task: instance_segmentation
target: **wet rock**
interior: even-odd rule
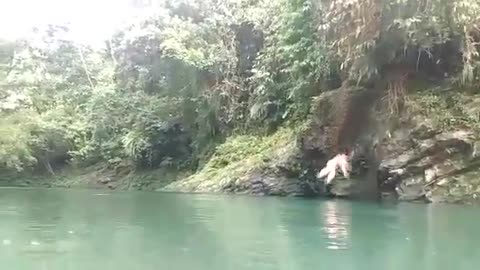
[[[414,177],[410,177],[402,181],[395,189],[398,195],[398,200],[409,201],[418,200],[424,198],[426,192],[425,189],[425,181],[423,177],[424,176],[418,176]]]
[[[449,185],[449,179],[447,178],[443,179],[441,179],[441,180],[435,183],[438,186],[444,187]]]
[[[351,196],[353,192],[352,188],[354,187],[354,180],[343,179],[341,180],[334,180],[329,188],[329,193],[330,193],[338,197],[346,197]]]
[[[424,173],[425,175],[425,180],[427,183],[431,182],[437,178],[438,174],[438,169],[437,171],[436,166],[435,166],[432,168],[426,169]]]
[[[111,182],[112,181],[110,177],[103,177],[101,178],[97,181],[101,184],[107,184]]]
[[[240,193],[245,193],[257,195],[272,195],[283,196],[287,195],[298,196],[305,195],[303,188],[299,185],[298,180],[275,175],[263,175],[258,172],[256,172],[235,183],[235,185],[229,185],[224,187],[224,190],[231,192]]]
[[[454,177],[466,178],[465,174],[471,166],[475,151],[473,131],[466,129],[461,129],[450,131],[444,131],[434,130],[425,119],[420,119],[417,115],[417,127],[414,120],[410,120],[410,124],[399,128],[403,130],[402,136],[393,135],[391,140],[382,142],[384,154],[379,171],[379,182],[391,188],[391,183],[396,182],[395,190],[400,200],[414,200],[425,197],[431,202],[461,201],[466,194],[472,194],[469,188],[452,188]],[[461,180],[465,183],[471,183],[472,179],[467,180]],[[403,174],[398,174],[399,170]]]
[[[440,187],[427,191],[426,196],[426,197],[429,202],[436,203],[440,203],[445,202],[447,201],[448,193],[448,188],[444,187]]]

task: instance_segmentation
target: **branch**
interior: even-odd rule
[[[86,62],[84,58],[84,56],[81,48],[80,45],[77,46],[79,53],[83,66],[85,72],[90,85],[93,91],[94,86],[89,73]]]
[[[115,57],[114,52],[113,43],[111,38],[110,37],[108,41],[109,43],[109,47],[110,55],[114,63],[114,66],[117,66],[117,61]]]

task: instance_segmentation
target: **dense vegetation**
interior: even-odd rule
[[[480,27],[480,0],[282,0],[278,1],[220,0],[179,0],[168,1],[151,16],[131,21],[106,41],[103,49],[72,42],[67,26],[49,25],[34,30],[29,38],[13,41],[0,40],[0,172],[29,172],[53,174],[67,167],[81,168],[101,164],[104,169],[137,171],[164,168],[176,170],[197,170],[207,162],[218,144],[233,135],[239,135],[238,144],[229,140],[227,146],[237,147],[256,141],[247,136],[267,135],[283,125],[297,125],[309,115],[313,97],[325,91],[358,85],[385,89],[386,107],[392,115],[398,114],[408,89],[408,82],[414,79],[452,79],[457,85],[472,88],[478,84]],[[209,165],[222,166],[229,164],[216,155]],[[218,151],[231,152],[223,146]]]

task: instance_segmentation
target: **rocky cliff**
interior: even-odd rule
[[[417,200],[431,202],[475,202],[480,194],[480,162],[476,148],[477,136],[478,132],[475,126],[478,120],[480,96],[456,92],[445,92],[435,89],[409,96],[405,112],[397,117],[389,117],[378,108],[382,100],[375,90],[360,89],[327,92],[316,98],[310,119],[303,126],[291,131],[284,129],[269,137],[262,139],[261,146],[249,145],[260,152],[253,153],[238,151],[229,154],[236,156],[235,161],[222,165],[207,165],[198,173],[186,179],[172,183],[161,190],[170,191],[195,192],[227,192],[266,195],[283,195],[306,196],[328,195],[353,198],[358,197],[381,198],[386,196],[404,200]],[[345,93],[349,96],[349,124],[341,131],[345,134],[342,140],[355,149],[351,179],[336,178],[330,186],[326,187],[315,175],[325,165],[326,161],[336,154],[330,139],[336,128],[335,106]]]

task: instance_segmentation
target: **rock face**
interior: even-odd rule
[[[323,193],[323,187],[315,178],[313,171],[309,170],[295,141],[293,141],[286,145],[280,145],[262,166],[259,166],[250,160],[243,162],[239,162],[221,170],[217,173],[213,175],[205,174],[198,174],[180,181],[174,182],[161,190],[163,191],[171,191],[190,192],[213,193],[221,192],[230,193],[260,195],[293,196],[311,196]]]
[[[297,140],[285,145],[280,145],[263,166],[251,166],[252,169],[241,170],[233,177],[230,173],[210,179],[206,177],[195,177],[173,183],[164,189],[168,191],[201,192],[222,192],[264,195],[281,195],[306,196],[329,195],[352,198],[358,197],[379,198],[396,198],[400,200],[435,202],[474,202],[480,199],[480,160],[476,143],[476,134],[473,129],[466,127],[450,129],[435,128],[429,117],[411,113],[407,116],[398,117],[396,123],[388,123],[376,110],[376,106],[380,100],[375,90],[351,89],[342,93],[350,96],[350,123],[343,131],[342,143],[350,144],[355,150],[352,163],[353,169],[350,179],[342,179],[340,173],[327,188],[322,181],[316,178],[318,171],[323,168],[328,160],[337,154],[330,139],[335,134],[336,128],[334,106],[339,103],[339,91],[327,92],[316,98],[311,119],[297,136]],[[242,167],[249,166],[247,161]]]
[[[351,134],[353,138],[345,137],[344,141],[351,142],[358,141],[355,150],[357,154],[353,157],[353,166],[352,177],[358,181],[336,178],[331,185],[325,186],[323,181],[317,179],[316,175],[329,159],[338,154],[333,151],[330,138],[336,130],[335,121],[337,112],[332,110],[340,97],[336,91],[326,93],[316,99],[312,117],[303,130],[293,139],[286,144],[275,146],[276,150],[271,153],[266,163],[260,167],[255,164],[249,165],[250,159],[237,165],[233,165],[214,174],[198,174],[183,180],[175,182],[164,188],[163,191],[202,192],[222,192],[264,195],[316,196],[321,195],[347,196],[349,197],[362,195],[375,196],[377,187],[376,182],[376,167],[368,168],[367,159],[372,155],[370,135],[376,133],[369,130],[371,108],[368,103],[373,100],[374,92],[361,89],[354,89],[344,93],[350,96],[352,101],[364,106],[360,106],[362,113],[354,112],[356,124],[350,126],[346,133]],[[362,133],[363,141],[352,139]],[[371,181],[364,180],[366,176],[371,176]],[[251,169],[244,169],[250,165]]]
[[[289,145],[280,147],[273,155],[270,162],[265,166],[251,171],[238,180],[228,185],[224,186],[223,190],[228,192],[241,193],[245,193],[261,195],[270,195],[311,196],[322,192],[321,187],[310,170],[305,165],[302,154],[294,141]]]
[[[476,202],[480,197],[480,160],[477,148],[477,134],[474,129],[466,125],[447,128],[440,128],[433,123],[432,116],[414,112],[406,113],[396,119],[395,123],[390,122],[376,112],[376,105],[380,100],[373,91],[361,89],[348,90],[352,101],[350,105],[354,110],[353,129],[345,131],[353,137],[344,139],[353,146],[356,152],[353,162],[353,172],[351,180],[336,179],[329,191],[332,195],[350,197],[395,197],[400,200],[412,201],[416,200],[431,202],[460,202],[465,203]],[[319,170],[334,154],[328,140],[333,125],[331,117],[326,117],[335,99],[336,91],[319,97],[312,121],[301,139],[305,162],[310,163],[311,170]],[[462,104],[466,110],[478,106],[474,98],[468,103]]]
[[[353,148],[354,152],[352,163],[351,179],[344,179],[337,177],[327,188],[327,193],[335,196],[348,197],[375,197],[378,193],[376,179],[376,165],[374,146],[379,133],[376,128],[373,116],[375,105],[378,99],[377,94],[374,90],[356,89],[344,89],[344,90],[328,92],[316,98],[312,111],[312,116],[305,130],[300,136],[299,146],[303,155],[304,162],[308,164],[309,171],[317,172],[325,166],[326,162],[338,153],[334,144]],[[338,112],[335,108],[344,101],[346,96],[350,102],[343,105],[353,109],[340,113],[342,117],[346,118],[348,122],[342,122],[343,127],[339,130]],[[340,140],[332,140],[336,135]]]
[[[395,131],[389,139],[382,142],[382,161],[379,168],[379,182],[384,189],[394,189],[400,200],[425,200],[431,202],[469,202],[477,200],[480,190],[480,174],[478,170],[480,164],[475,156],[475,135],[473,131],[466,128],[452,131],[436,131],[430,127],[426,119],[414,119]]]

